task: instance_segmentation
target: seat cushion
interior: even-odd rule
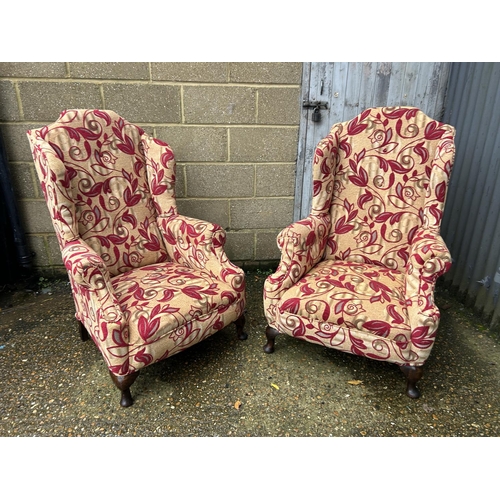
[[[227,284],[212,277],[206,272],[194,270],[171,262],[167,262],[134,269],[112,278],[112,282],[117,298],[128,323],[128,340],[131,346],[141,346],[152,344],[165,337],[170,337],[172,347],[178,350],[179,344],[186,343],[193,344],[193,335],[199,337],[196,342],[204,338],[204,320],[208,315],[212,320],[223,313],[241,297]],[[208,330],[213,325],[206,325]]]
[[[293,286],[284,293],[278,305],[279,313],[297,315],[313,323],[327,323],[390,339],[410,338],[410,329],[404,291],[405,289],[404,276],[400,271],[388,269],[375,265],[333,260],[323,260]],[[297,336],[304,335],[304,332],[296,332]]]

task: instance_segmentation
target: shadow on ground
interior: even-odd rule
[[[261,302],[265,272],[247,272],[247,341],[238,341],[233,327],[229,327],[184,352],[144,369],[132,387],[135,404],[126,410],[119,406],[119,394],[94,343],[80,341],[69,284],[65,281],[46,282],[38,291],[23,289],[3,290],[0,298],[0,436],[315,436],[319,437],[334,436],[500,436],[500,349],[497,341],[486,328],[444,289],[437,288],[436,301],[443,314],[436,342],[419,385],[423,395],[417,400],[411,400],[404,393],[405,381],[397,366],[350,355],[285,336],[277,337],[275,353],[268,355],[263,352],[265,324]]]

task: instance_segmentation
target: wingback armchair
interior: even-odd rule
[[[406,394],[413,399],[421,396],[417,384],[423,373],[423,366],[434,344],[440,313],[434,302],[434,289],[437,278],[449,269],[451,262],[450,254],[440,234],[440,226],[454,155],[454,128],[430,118],[416,107],[370,108],[353,119],[333,126],[327,136],[317,144],[313,161],[313,200],[309,216],[283,229],[276,239],[282,255],[277,271],[266,279],[264,286],[264,307],[267,323],[265,352],[273,353],[277,335],[283,334],[345,352],[399,365],[407,379]]]
[[[55,123],[27,132],[35,164],[69,277],[83,340],[91,337],[104,358],[113,381],[121,392],[121,405],[125,407],[133,403],[130,388],[140,369],[185,350],[234,322],[238,337],[244,339],[245,280],[243,271],[229,261],[224,251],[225,231],[216,224],[180,215],[177,210],[175,194],[175,157],[168,144],[150,136],[112,111],[72,109],[62,112]]]

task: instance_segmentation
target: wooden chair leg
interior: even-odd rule
[[[264,347],[264,352],[268,353],[269,354],[274,352],[275,343],[275,339],[279,334],[279,333],[275,328],[268,326],[265,333],[266,334],[267,342],[265,346]]]
[[[244,326],[246,321],[245,316],[243,313],[234,323],[236,327],[237,335],[239,340],[245,340],[249,337],[248,336],[244,331]]]
[[[400,366],[401,371],[403,372],[405,376],[407,381],[406,392],[407,396],[413,399],[419,398],[421,394],[419,390],[416,385],[422,377],[423,373],[423,366]]]
[[[117,388],[121,391],[121,398],[120,405],[123,407],[130,407],[133,403],[133,399],[130,391],[130,387],[134,382],[139,374],[139,371],[133,372],[127,375],[123,376],[118,376],[110,371],[110,375]]]
[[[86,341],[90,339],[90,335],[85,327],[82,322],[79,322],[79,327],[80,337],[82,341]]]

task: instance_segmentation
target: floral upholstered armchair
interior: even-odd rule
[[[140,369],[187,349],[230,324],[235,322],[238,338],[244,339],[245,280],[243,271],[231,263],[224,252],[225,232],[217,225],[177,214],[175,194],[175,159],[171,148],[166,143],[151,137],[139,127],[128,122],[112,111],[71,109],[63,112],[54,124],[28,131],[33,158],[59,243],[64,264],[68,272],[83,340],[90,336],[102,354],[115,384],[121,392],[121,406],[133,404],[130,389]]]
[[[277,335],[282,333],[317,344],[354,354],[399,365],[407,380],[406,394],[417,399],[420,394],[417,384],[423,373],[423,366],[433,347],[440,316],[433,297],[436,279],[448,270],[451,264],[450,254],[440,234],[440,226],[450,173],[454,159],[454,128],[430,118],[415,107],[369,108],[350,121],[334,125],[326,137],[317,146],[313,162],[313,197],[310,215],[284,229],[277,238],[282,258],[276,272],[268,277],[264,286],[264,307],[267,323],[265,352],[273,353]]]

